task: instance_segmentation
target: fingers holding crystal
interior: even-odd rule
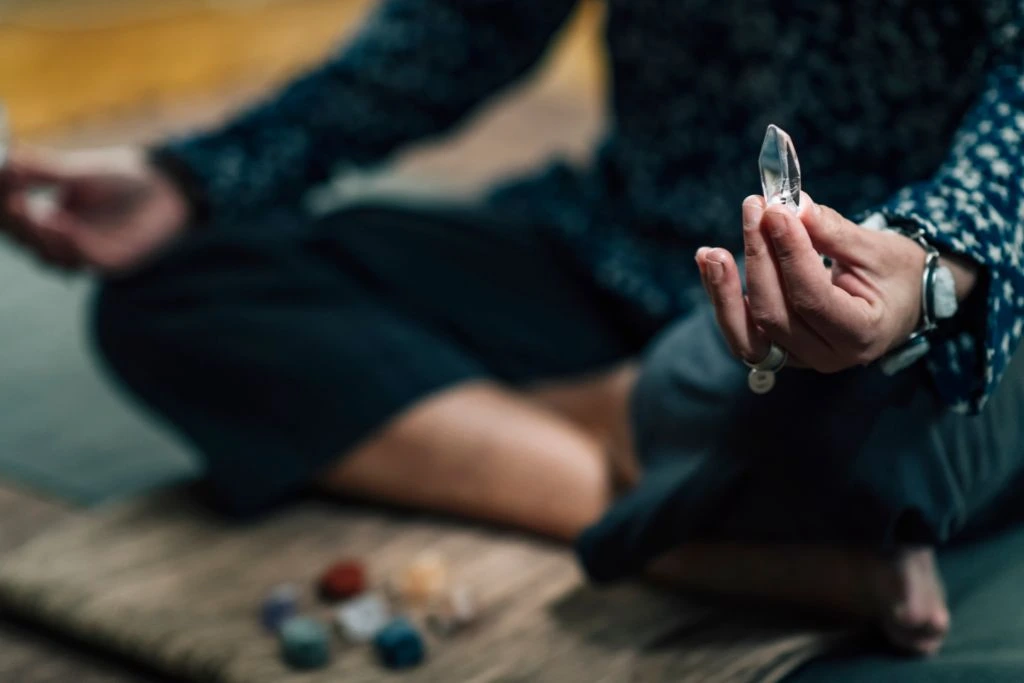
[[[737,357],[752,362],[760,361],[768,353],[769,343],[762,337],[750,316],[743,293],[742,285],[737,265],[729,252],[723,249],[702,248],[698,253],[697,258],[708,294],[713,304],[716,320],[729,348]]]
[[[761,337],[779,344],[799,359],[814,358],[827,343],[794,312],[775,250],[767,232],[781,221],[785,227],[799,228],[799,222],[788,208],[773,205],[763,209],[764,201],[758,197],[748,197],[743,206],[743,229],[749,315],[761,333]],[[813,266],[821,270],[824,277],[828,275],[816,253],[812,251]]]
[[[789,212],[775,210],[764,213],[763,227],[770,240],[788,303],[798,315],[815,317],[830,307],[832,295],[831,273],[824,266],[803,225],[797,217]]]
[[[716,320],[733,352],[751,365],[749,384],[754,393],[768,393],[774,384],[775,372],[786,363],[786,350],[799,359],[796,364],[826,371],[839,368],[835,362],[837,340],[843,340],[844,327],[863,319],[863,303],[833,281],[844,274],[843,268],[829,270],[823,263],[820,251],[831,256],[856,248],[860,237],[839,215],[815,204],[802,191],[800,168],[791,138],[777,126],[769,126],[758,158],[764,195],[748,197],[743,204],[743,232],[747,290],[745,298],[739,271],[730,254],[722,249],[701,248],[696,255],[703,283],[714,306]],[[805,228],[804,219],[813,224]]]
[[[853,252],[856,260],[878,260],[878,245],[868,244],[873,234],[846,219],[833,210],[816,204],[806,194],[798,217],[779,212],[766,221],[766,227],[773,246],[789,304],[796,315],[824,339],[842,346],[863,331],[869,329],[874,313],[869,302],[872,294],[858,277],[852,276],[849,263]],[[839,258],[841,262],[832,270],[823,267],[818,252],[824,252]]]
[[[804,201],[806,205],[799,215],[815,248],[820,252],[851,265],[859,265],[866,262],[870,265],[876,254],[874,236],[877,232],[861,226],[849,220],[834,209],[827,206],[814,203],[808,195],[804,194]]]
[[[785,297],[770,246],[762,231],[762,219],[765,215],[765,201],[759,197],[751,196],[745,200],[742,206],[744,250],[747,281],[747,293],[751,314],[755,322],[766,331],[773,335],[788,335],[789,325],[789,317]]]

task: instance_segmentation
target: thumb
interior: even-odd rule
[[[830,207],[815,203],[808,194],[802,193],[799,217],[803,223],[812,243],[817,251],[837,260],[847,262],[856,262],[864,258],[866,241],[865,236],[866,230],[852,222]]]

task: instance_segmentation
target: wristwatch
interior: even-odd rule
[[[915,241],[925,250],[926,254],[921,284],[922,290],[922,301],[921,323],[902,345],[890,351],[878,361],[884,375],[891,376],[910,366],[926,355],[930,348],[929,334],[936,329],[940,321],[953,317],[958,309],[954,279],[951,271],[940,263],[940,253],[925,238],[923,229],[919,228],[908,230],[886,225],[883,229],[897,232]]]

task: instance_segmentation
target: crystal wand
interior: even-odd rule
[[[798,210],[801,191],[801,178],[799,161],[792,140],[788,134],[776,125],[770,124],[767,129],[759,155],[759,168],[764,197],[768,204],[783,204],[790,208],[795,214]]]
[[[767,129],[761,148],[758,161],[763,194],[767,204],[783,204],[795,213],[798,211],[801,189],[801,180],[799,163],[792,140],[788,134],[776,125],[770,124]],[[775,386],[775,370],[751,368],[748,378],[748,386],[754,393],[765,394]]]

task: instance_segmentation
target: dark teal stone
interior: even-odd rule
[[[324,625],[313,619],[305,617],[294,617],[287,620],[281,625],[279,633],[281,641],[282,657],[288,665],[296,669],[316,669],[327,665],[330,659],[330,643],[329,634]]]
[[[407,620],[403,618],[397,618],[380,631],[374,639],[374,646],[378,656],[382,663],[389,668],[400,669],[412,667],[421,663],[425,658],[426,650],[423,638],[417,629]]]

